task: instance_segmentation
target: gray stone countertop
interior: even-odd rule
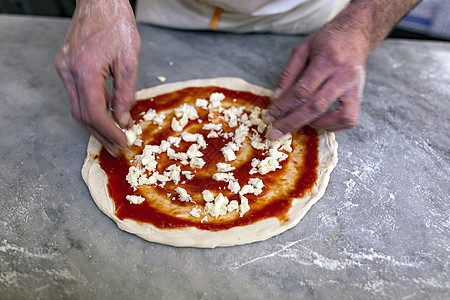
[[[66,19],[34,18],[0,15],[0,299],[53,298],[90,299],[104,298],[121,299],[147,298],[152,299],[390,299],[450,299],[450,189],[449,185],[450,155],[450,44],[424,41],[386,40],[369,57],[367,82],[363,98],[360,126],[336,134],[339,147],[339,162],[333,173],[326,193],[295,228],[265,241],[236,247],[211,249],[177,248],[148,242],[122,231],[96,207],[80,175],[89,134],[71,118],[67,95],[52,64],[70,21]],[[166,76],[169,82],[199,78],[226,76],[240,77],[251,83],[272,88],[293,47],[301,37],[263,34],[240,35],[200,32],[185,32],[139,25],[142,41],[137,89],[159,85],[156,76]]]

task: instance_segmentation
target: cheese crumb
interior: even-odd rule
[[[174,189],[179,194],[178,199],[183,202],[187,202],[192,201],[192,198],[187,192],[184,188],[178,187]]]
[[[222,148],[221,151],[223,154],[225,158],[225,161],[232,161],[236,159],[235,151],[238,151],[239,149],[238,145],[232,142],[230,142]]]
[[[190,166],[193,168],[201,169],[206,163],[203,159],[198,157],[195,157],[190,160]]]
[[[127,195],[126,198],[130,203],[135,204],[140,204],[144,202],[145,200],[146,199],[141,196],[133,195]]]
[[[194,174],[193,175],[191,171],[183,171],[181,172],[186,178],[186,179],[190,180],[194,178],[195,177]]]
[[[225,163],[223,163],[220,162],[216,164],[217,170],[219,172],[229,172],[234,170],[237,169],[229,164]]]
[[[208,109],[208,101],[205,99],[196,99],[196,101],[195,106],[206,110]]]
[[[227,209],[228,213],[232,212],[239,209],[239,205],[238,201],[234,200],[233,200],[228,204]]]
[[[166,172],[165,170],[164,175],[165,176],[171,180],[174,184],[178,184],[181,178],[180,173],[181,175],[181,170],[180,166],[176,165],[177,164],[172,164],[166,168]]]
[[[214,201],[214,197],[213,193],[208,190],[204,190],[202,193],[203,199],[205,202],[212,202]]]
[[[214,200],[214,204],[213,202],[208,202],[205,206],[204,211],[217,219],[218,217],[226,214],[228,210],[227,206],[229,202],[228,198],[221,193],[218,193],[220,194],[216,196]]]
[[[146,121],[151,121],[156,117],[157,113],[155,109],[149,109],[142,118]]]
[[[230,180],[228,183],[228,189],[232,192],[230,193],[237,194],[239,193],[241,188],[240,187],[239,183],[238,182],[234,180]]]
[[[200,218],[201,209],[196,206],[197,207],[192,208],[192,209],[189,213],[194,217],[196,218]]]
[[[216,173],[212,175],[212,178],[217,181],[223,181],[227,182],[231,180],[235,180],[233,173]]]
[[[134,145],[138,135],[142,134],[142,129],[140,125],[138,124],[134,124],[130,129],[126,130],[127,129],[123,129],[121,130],[125,133],[127,140],[128,147],[129,146]]]
[[[241,203],[239,207],[239,212],[241,218],[246,212],[248,212],[250,209],[250,207],[248,203],[248,199],[245,197],[241,195],[240,197]]]
[[[217,138],[220,136],[216,133],[218,132],[213,131],[210,131],[207,136],[207,138]]]
[[[222,124],[220,123],[216,124],[212,123],[208,123],[208,124],[203,125],[202,129],[207,130],[213,130],[218,131],[222,129]]]

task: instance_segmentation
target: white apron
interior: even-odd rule
[[[268,32],[294,34],[307,34],[322,26],[333,18],[348,4],[349,0],[137,0],[136,17],[138,21],[167,27],[191,30],[199,30],[216,29],[220,31],[245,32]]]

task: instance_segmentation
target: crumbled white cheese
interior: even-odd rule
[[[134,145],[137,138],[141,133],[142,135],[142,129],[140,125],[138,124],[134,124],[130,129],[126,130],[127,129],[123,129],[121,130],[125,133],[127,140],[128,147],[129,146]]]
[[[232,212],[236,210],[239,210],[239,204],[237,200],[233,200],[228,204],[227,209],[228,213]]]
[[[217,181],[223,181],[227,182],[231,180],[235,180],[233,173],[216,173],[212,175],[212,178]]]
[[[186,132],[181,133],[181,137],[184,141],[189,142],[197,142],[200,147],[202,148],[206,148],[207,146],[206,142],[202,134],[197,134],[199,133],[194,134]]]
[[[156,171],[156,172],[152,174],[152,176],[156,176],[156,180],[160,182],[162,185],[163,187],[165,183],[171,180],[169,177],[164,174],[158,174],[160,173]]]
[[[135,204],[140,204],[144,202],[145,200],[146,199],[141,196],[133,195],[127,195],[126,198],[130,203]]]
[[[208,109],[208,101],[205,99],[196,99],[196,101],[195,106],[206,110]]]
[[[212,123],[208,123],[208,124],[203,125],[202,129],[207,130],[211,130],[220,131],[218,130],[222,129],[222,124],[220,123],[216,124]]]
[[[201,169],[206,163],[202,158],[197,157],[193,157],[190,161],[190,166],[193,168]]]
[[[160,113],[156,115],[153,120],[153,123],[158,125],[161,126],[162,126],[166,117],[167,116],[163,113]]]
[[[173,131],[177,132],[181,132],[183,129],[187,124],[189,120],[194,120],[199,118],[197,111],[194,106],[189,105],[185,103],[184,104],[176,108],[174,112],[175,116],[172,120],[171,127]],[[179,120],[175,119],[177,118],[181,118]]]
[[[157,181],[156,177],[152,174],[152,176],[148,177],[144,174],[139,177],[138,185],[153,185],[157,183]]]
[[[259,150],[263,150],[267,148],[267,144],[262,141],[261,137],[258,132],[254,132],[254,133],[251,137],[251,145],[254,149]]]
[[[182,164],[187,164],[188,162],[188,158],[186,154],[187,153],[179,152],[174,152],[176,151],[171,148],[168,148],[166,153],[169,158],[169,159],[176,160],[180,160]]]
[[[184,103],[184,104],[178,107],[174,110],[175,115],[177,118],[181,118],[185,116],[190,120],[194,120],[198,118],[198,114],[194,106],[189,105],[186,103]]]
[[[210,131],[207,136],[207,138],[217,138],[220,136],[216,133],[218,132],[213,131]]]
[[[181,167],[175,164],[172,164],[166,168],[166,172],[165,170],[164,175],[170,179],[174,184],[178,184],[181,178],[180,173],[181,175]]]
[[[262,119],[260,117],[261,110],[260,107],[256,106],[251,110],[250,116],[249,114],[249,119],[253,125],[259,125],[262,121]]]
[[[269,157],[264,158],[258,165],[258,172],[263,175],[276,170],[277,169],[281,168],[281,167],[278,161],[272,157],[269,156]]]
[[[183,171],[181,172],[186,178],[186,179],[190,180],[194,178],[195,177],[194,174],[193,175],[191,171]]]
[[[196,206],[197,207],[191,208],[193,209],[189,212],[193,217],[197,218],[200,218],[201,217],[200,212],[201,214],[201,210],[200,208]]]
[[[155,109],[150,109],[143,115],[143,119],[146,121],[153,121],[153,123],[158,125],[162,126],[165,118],[166,118],[166,115],[163,113],[157,113]]]
[[[228,212],[227,206],[229,202],[228,198],[221,193],[218,193],[220,194],[215,197],[214,202],[207,202],[204,209],[205,213],[208,213],[213,217],[217,218],[222,215],[224,215]]]
[[[247,135],[248,135],[249,129],[248,127],[242,124],[235,130],[235,134],[233,140],[237,145],[241,145],[244,141]]]
[[[126,178],[127,182],[133,187],[134,191],[138,185],[138,181],[140,176],[141,176],[142,172],[141,170],[134,166],[130,166],[128,174],[127,173]]]
[[[233,128],[238,126],[238,117],[240,117],[243,113],[244,107],[242,106],[231,106],[231,107],[223,111],[224,117],[225,115],[225,120],[228,121],[228,126],[231,128]]]
[[[183,128],[178,120],[174,117],[172,120],[171,125],[171,129],[176,132],[180,132],[184,129]]]
[[[229,164],[225,163],[223,163],[220,162],[216,164],[217,170],[219,172],[229,172],[234,170],[237,169]]]
[[[178,187],[174,189],[179,195],[178,194],[178,198],[180,201],[187,202],[192,201],[192,197],[190,196],[184,188]]]
[[[151,121],[156,117],[157,113],[155,109],[150,109],[144,114],[143,119],[146,121]]]
[[[253,186],[254,189],[253,194],[255,195],[259,195],[262,191],[263,186],[264,188],[264,184],[262,180],[258,178],[251,178],[248,180],[248,184],[252,186]]]
[[[183,132],[181,135],[181,137],[184,141],[189,142],[196,142],[197,140],[197,135],[200,135],[198,134],[194,134],[187,132]]]
[[[136,158],[144,168],[150,172],[152,172],[155,170],[156,170],[157,165],[157,161],[154,154],[153,153],[147,154],[143,153],[142,155],[138,156],[136,156]]]
[[[188,158],[193,159],[195,157],[202,157],[203,155],[203,154],[200,150],[199,152],[199,148],[198,144],[192,144],[188,149],[186,153],[186,154]]]
[[[236,159],[235,151],[238,151],[239,149],[238,145],[237,144],[233,142],[230,142],[222,148],[221,151],[225,158],[225,161],[232,161]]]
[[[204,216],[201,221],[201,223],[208,222],[208,220],[207,216]]]
[[[213,193],[208,190],[204,190],[202,193],[203,199],[205,202],[212,202],[214,201],[214,197]]]
[[[170,144],[176,146],[174,147],[179,147],[179,145],[181,141],[181,137],[169,136],[167,140]]]
[[[228,183],[228,189],[232,192],[230,193],[237,194],[240,192],[240,188],[241,189],[239,184],[238,181],[234,180],[230,180]]]
[[[221,101],[225,99],[225,95],[223,93],[215,92],[210,95],[210,101],[214,102],[215,101]]]
[[[241,218],[246,212],[248,212],[250,209],[250,207],[248,203],[248,199],[245,197],[241,195],[240,198],[241,203],[239,207],[239,212]]]
[[[169,149],[171,145],[170,142],[169,142],[165,140],[163,140],[162,142],[161,140],[160,149],[161,153],[164,152],[165,152]]]
[[[239,195],[252,194],[256,191],[255,190],[253,186],[248,184],[243,186],[242,187],[240,191],[239,190]]]

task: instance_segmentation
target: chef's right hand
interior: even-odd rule
[[[119,149],[127,148],[127,139],[121,129],[116,126],[115,121],[123,128],[128,128],[133,123],[129,111],[134,99],[135,84],[140,46],[140,39],[132,9],[128,0],[78,0],[71,24],[56,59],[55,64],[58,73],[66,89],[70,100],[72,116],[100,141],[112,155],[119,156]],[[114,91],[112,96],[104,89],[105,79],[111,76],[114,80]],[[111,109],[113,117],[108,113]]]

